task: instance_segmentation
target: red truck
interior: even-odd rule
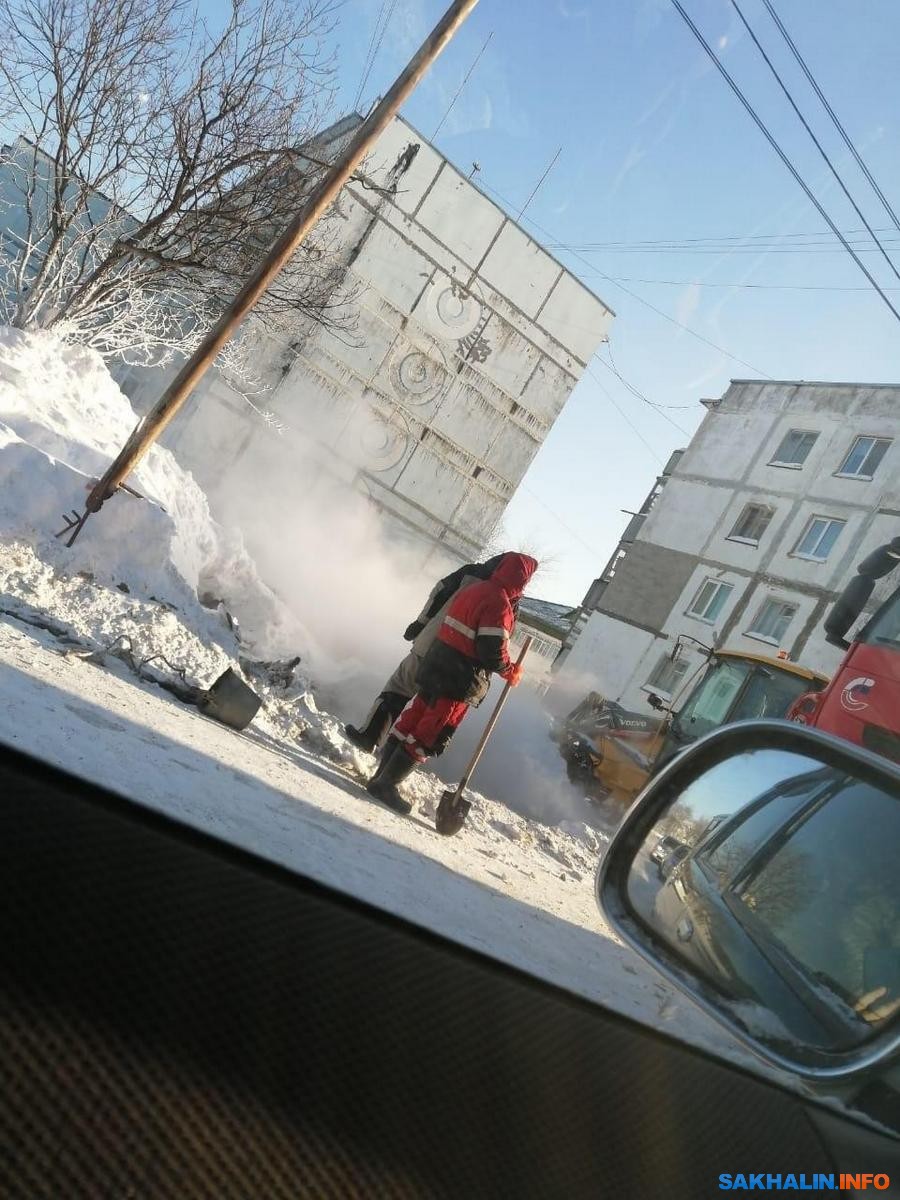
[[[846,654],[828,685],[821,692],[803,694],[787,712],[788,719],[815,727],[860,745],[894,762],[900,762],[900,586],[896,587],[888,598],[848,642],[846,636],[872,594],[876,581],[887,576],[900,565],[900,541],[900,536],[872,552],[857,568],[857,574],[846,587],[829,613],[824,626],[828,642],[846,650]]]

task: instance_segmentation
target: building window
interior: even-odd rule
[[[733,585],[710,579],[706,579],[688,609],[688,615],[712,624],[716,621],[733,589]]]
[[[684,657],[674,660],[667,654],[662,656],[644,686],[644,690],[661,693],[668,697],[675,696],[688,669],[688,662]]]
[[[871,480],[884,457],[892,439],[866,436],[859,436],[855,440],[847,456],[838,471],[837,475],[867,480]]]
[[[810,452],[818,437],[818,432],[798,430],[790,430],[781,442],[769,465],[785,467],[790,467],[798,469],[803,466]]]
[[[845,524],[844,520],[813,516],[793,551],[794,556],[822,563],[827,560]]]
[[[530,651],[531,655],[537,654],[541,657],[554,660],[561,647],[560,643],[531,634],[532,640]],[[510,639],[511,648],[520,648],[528,631],[526,628],[517,630],[516,634]]]
[[[777,645],[781,644],[792,620],[797,611],[797,605],[773,599],[767,599],[759,610],[751,626],[748,631],[748,635]]]
[[[752,503],[746,505],[731,532],[727,539],[757,545],[766,529],[774,513],[773,509],[764,505]]]

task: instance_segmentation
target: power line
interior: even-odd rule
[[[699,238],[649,238],[638,240],[563,242],[550,242],[550,246],[575,246],[580,250],[589,247],[595,250],[615,250],[620,247],[631,251],[644,246],[652,250],[661,246],[676,246],[681,250],[695,245],[720,246],[736,242],[769,242],[773,245],[792,248],[791,241],[798,238],[817,239],[813,241],[801,241],[796,244],[800,250],[806,246],[833,246],[832,235],[825,229],[819,229],[814,233],[789,232],[785,233],[714,234],[707,234]],[[861,238],[866,229],[845,229],[840,231],[847,240]],[[890,234],[885,240],[899,241],[888,227],[878,227],[874,232]],[[748,245],[748,250],[755,248]]]
[[[754,246],[708,245],[695,247],[679,246],[608,246],[573,243],[557,243],[547,246],[549,250],[587,253],[602,253],[606,255],[627,254],[649,254],[712,255],[716,256],[777,254],[802,255],[843,254],[845,250],[852,248],[861,254],[882,252],[881,247],[869,246],[859,243],[853,243],[849,241],[843,246],[814,245],[784,246],[776,244],[768,245],[762,244]],[[900,242],[888,242],[889,249],[900,249]]]
[[[689,439],[693,436],[666,413],[665,407],[689,409],[695,406],[662,406],[650,400],[623,376],[613,364],[607,362],[599,355],[597,360],[612,373],[635,398],[643,402],[671,425],[681,434]],[[589,365],[588,370],[595,382],[599,382],[598,376]]]
[[[682,411],[694,409],[696,405],[665,405],[658,402],[651,401],[637,388],[622,376],[614,359],[611,344],[607,341],[605,345],[609,359],[609,365],[598,355],[598,359],[605,365],[611,366],[614,373],[636,397],[652,407],[661,410],[668,409]],[[687,436],[692,436],[680,427],[676,426],[679,430]]]
[[[825,96],[798,48],[769,0],[763,0],[770,15],[786,41],[794,56],[851,153],[881,202],[896,229],[900,231],[900,219],[887,199]]]
[[[900,281],[900,274],[857,203],[844,182],[840,174],[803,115],[786,85],[750,25],[737,0],[731,0],[732,5],[770,71],[825,162],[842,191],[863,223],[869,235],[875,243],[895,277]]]
[[[627,414],[619,405],[589,364],[587,369],[591,376],[606,398],[619,414],[622,419],[644,446],[645,448],[659,465],[663,466],[664,462]]]
[[[585,265],[587,269],[595,273],[668,322],[683,330],[719,353],[747,368],[755,374],[767,379],[773,378],[757,367],[726,350],[695,330],[665,312],[596,267],[575,250],[570,250],[569,253]],[[495,189],[482,180],[481,186],[494,195],[511,211],[514,207],[511,202]],[[529,216],[527,222],[547,237],[553,239],[555,235]]]
[[[900,314],[861,260],[843,236],[791,161],[787,156],[698,28],[688,14],[679,0],[671,0],[674,6],[729,86],[813,205],[839,239],[896,319],[900,322]]]
[[[398,0],[391,0],[388,7],[388,0],[383,0],[370,41],[362,77],[354,100],[353,109],[358,112],[364,91],[381,47],[389,24],[397,5]]]
[[[558,522],[571,536],[582,544],[586,549],[599,558],[603,557],[598,550],[589,543],[579,534],[553,509],[542,500],[533,490],[523,483],[518,486],[526,492]]]
[[[776,284],[721,282],[698,280],[676,280],[621,277],[611,277],[617,281],[629,282],[643,284],[683,287],[691,286],[723,288],[769,290],[840,292],[859,292],[869,294],[871,289],[867,286],[810,285]],[[900,291],[900,288],[885,288],[889,292]]]

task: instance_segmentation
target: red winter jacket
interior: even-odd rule
[[[508,652],[508,641],[515,624],[515,604],[537,568],[537,561],[528,556],[516,553],[505,553],[489,579],[471,585],[461,590],[452,601],[436,640],[425,656],[416,680],[420,693],[427,699],[447,698],[477,705],[488,691],[491,672],[504,674],[512,665]]]

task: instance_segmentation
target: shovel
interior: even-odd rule
[[[454,835],[462,828],[472,803],[463,798],[463,793],[480,758],[487,742],[498,720],[511,688],[510,684],[506,683],[495,708],[483,732],[475,751],[461,780],[455,790],[443,792],[436,812],[435,823],[437,832],[446,836]],[[533,640],[531,636],[527,636],[515,664],[521,665]]]

